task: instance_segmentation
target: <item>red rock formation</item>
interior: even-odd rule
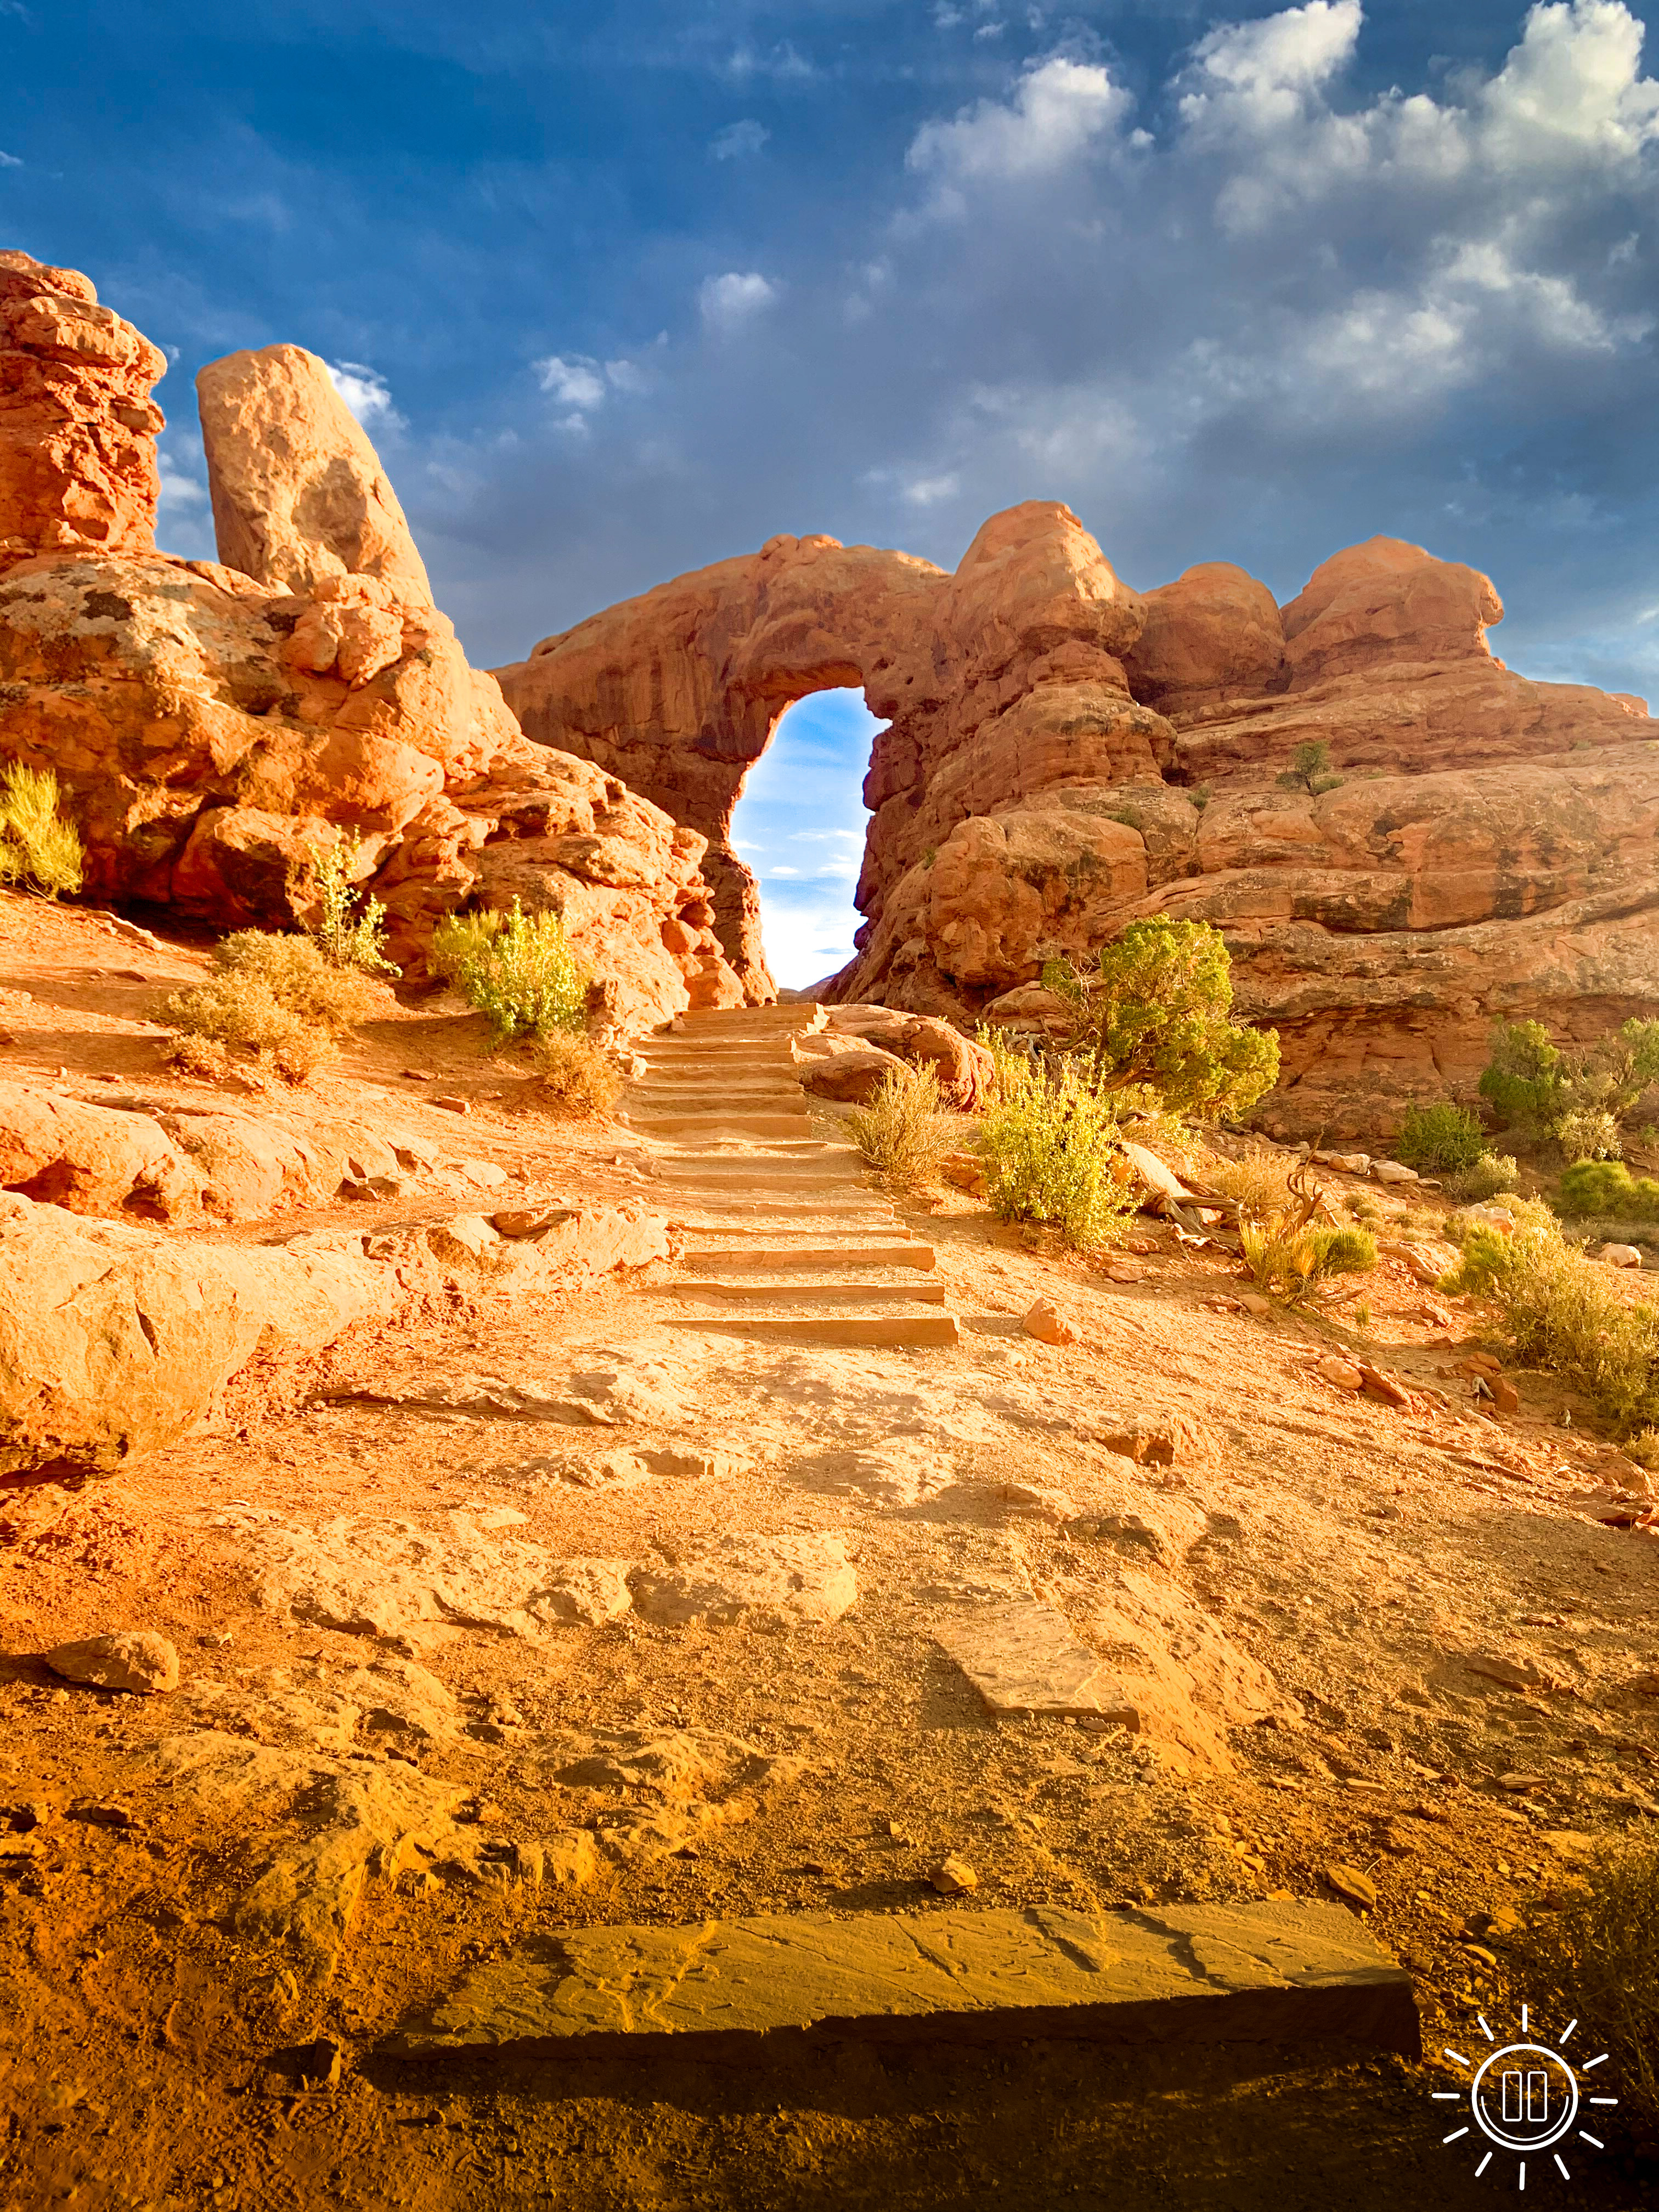
[[[890,884],[955,823],[997,803],[1070,778],[1158,772],[1154,745],[1167,726],[1129,699],[1120,659],[1140,628],[1141,610],[1067,508],[1034,501],[990,519],[952,576],[910,556],[818,538],[775,538],[760,551],[682,578],[542,642],[526,662],[496,673],[528,736],[598,760],[710,840],[705,869],[716,890],[716,923],[728,957],[755,996],[769,996],[753,879],[728,845],[731,818],[744,777],[788,704],[817,689],[861,684],[872,712],[890,721],[875,745],[864,796],[875,813],[858,902],[875,921]]]
[[[1036,501],[990,520],[952,576],[897,554],[787,538],[596,616],[501,673],[504,692],[532,737],[593,757],[709,838],[722,943],[754,995],[765,994],[754,885],[726,842],[741,781],[787,704],[811,690],[856,682],[889,726],[877,738],[864,794],[872,814],[857,902],[868,918],[833,995],[953,1016],[1026,1020],[1029,988],[1048,957],[1088,954],[1133,917],[1164,909],[1215,920],[1230,939],[1242,1007],[1281,1030],[1285,1079],[1268,1118],[1357,1134],[1388,1122],[1406,1099],[1472,1085],[1494,1016],[1536,1015],[1584,1036],[1632,1012],[1659,1013],[1659,756],[1642,701],[1519,678],[1491,655],[1485,635],[1503,609],[1485,576],[1381,538],[1334,556],[1282,611],[1264,586],[1229,563],[1206,564],[1142,598],[1125,589],[1068,509]],[[1297,745],[1326,743],[1342,786],[1322,797],[1278,787]]]
[[[149,550],[160,487],[154,438],[165,419],[149,395],[167,368],[165,356],[131,325],[97,301],[95,289],[85,276],[36,262],[19,251],[0,252],[0,570],[41,552],[118,553]]]
[[[222,562],[271,588],[304,594],[330,578],[355,575],[381,580],[403,600],[430,605],[432,589],[405,519],[373,446],[338,395],[321,359],[294,345],[226,356],[198,373],[197,386],[218,550]]]
[[[489,676],[470,668],[448,620],[433,606],[423,569],[372,450],[312,356],[279,347],[204,371],[218,514],[230,550],[261,572],[170,558],[153,550],[155,409],[116,447],[104,434],[110,370],[92,356],[53,387],[122,485],[149,485],[148,500],[114,514],[94,552],[85,528],[90,464],[71,478],[59,444],[0,443],[0,495],[14,479],[43,499],[62,494],[57,521],[30,506],[10,540],[31,554],[0,567],[0,755],[57,770],[87,847],[88,889],[98,896],[163,902],[226,927],[290,923],[313,853],[345,830],[359,838],[360,875],[389,909],[394,957],[417,966],[438,916],[462,902],[502,904],[513,896],[561,912],[613,1016],[627,1024],[742,996],[714,935],[700,838],[593,764],[529,743]],[[21,303],[80,301],[76,279],[11,257],[0,283],[30,283]],[[131,359],[153,380],[161,356],[105,310],[89,308]]]

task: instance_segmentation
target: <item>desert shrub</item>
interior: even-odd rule
[[[1485,1134],[1477,1115],[1449,1102],[1438,1102],[1425,1107],[1408,1106],[1394,1148],[1395,1158],[1422,1173],[1437,1175],[1473,1167],[1485,1152]]]
[[[1613,1217],[1632,1221],[1659,1219],[1659,1179],[1633,1176],[1623,1160],[1583,1158],[1567,1169],[1559,1181],[1560,1211],[1571,1217]]]
[[[167,1063],[182,1076],[209,1081],[219,1081],[228,1074],[233,1062],[224,1043],[217,1038],[183,1031],[173,1036],[166,1054]]]
[[[50,769],[35,770],[13,762],[0,778],[0,883],[17,883],[49,899],[80,890],[83,880],[83,852],[78,832],[59,814],[60,793],[56,775]]]
[[[938,1185],[940,1162],[955,1140],[945,1115],[938,1069],[930,1065],[912,1072],[888,1071],[867,1106],[855,1109],[848,1115],[850,1133],[862,1156],[891,1189],[901,1192],[923,1190]]]
[[[1139,1091],[1173,1115],[1233,1118],[1249,1110],[1278,1079],[1279,1048],[1277,1032],[1253,1028],[1231,1018],[1231,963],[1223,938],[1211,925],[1157,917],[1132,923],[1098,952],[1096,974],[1085,977],[1066,960],[1046,963],[1041,981],[1066,1005],[1074,1023],[1066,1049],[1088,1059],[1091,1085],[1098,1091]]]
[[[1626,1441],[1624,1447],[1626,1455],[1638,1465],[1650,1471],[1659,1470],[1659,1427],[1649,1425],[1641,1429]]]
[[[1275,780],[1281,788],[1304,790],[1315,796],[1340,787],[1345,778],[1330,770],[1330,747],[1327,741],[1314,741],[1297,744],[1292,751],[1290,767]]]
[[[1559,1223],[1541,1203],[1510,1200],[1509,1208],[1517,1224],[1510,1235],[1486,1224],[1475,1224],[1464,1236],[1461,1264],[1443,1280],[1443,1291],[1490,1296],[1498,1304],[1504,1333],[1521,1359],[1554,1371],[1585,1395],[1606,1418],[1625,1431],[1659,1421],[1659,1308],[1626,1302],[1611,1285],[1607,1273],[1565,1241]]]
[[[336,1049],[332,1034],[283,1002],[264,981],[244,973],[230,972],[215,975],[202,984],[172,995],[163,1005],[163,1018],[187,1036],[217,1044],[226,1053],[232,1047],[246,1048],[293,1084],[304,1083]]]
[[[569,945],[561,918],[550,911],[526,912],[516,897],[505,915],[493,909],[445,919],[433,936],[432,964],[474,1007],[486,1015],[499,1038],[581,1029],[586,1017],[588,979]]]
[[[304,1083],[336,1049],[339,1039],[388,1005],[386,989],[356,969],[337,967],[309,938],[245,931],[228,935],[214,950],[216,973],[198,985],[171,995],[161,1006],[162,1018],[185,1036],[252,1051],[292,1083]]]
[[[1659,2136],[1659,1947],[1653,1936],[1659,1921],[1659,1845],[1645,1842],[1605,1850],[1567,1887],[1559,1910],[1535,1920],[1518,1942],[1529,1990],[1595,2022],[1598,2049],[1606,2048],[1617,2078],[1620,2118],[1650,2144]]]
[[[623,1090],[623,1079],[613,1065],[586,1035],[566,1030],[551,1030],[534,1038],[532,1056],[539,1079],[532,1087],[532,1103],[538,1109],[561,1118],[605,1118],[613,1111]]]
[[[1480,1094],[1488,1100],[1503,1124],[1532,1138],[1549,1133],[1565,1110],[1562,1055],[1540,1023],[1528,1021],[1498,1024],[1494,1030],[1488,1063],[1479,1081]]]
[[[1659,1022],[1632,1018],[1589,1048],[1558,1048],[1539,1022],[1499,1024],[1494,1032],[1491,1056],[1479,1086],[1504,1124],[1528,1139],[1553,1140],[1569,1160],[1620,1157],[1625,1125],[1645,1095],[1659,1082]]]
[[[1117,1145],[1116,1101],[1093,1088],[1075,1064],[1063,1060],[1052,1070],[1042,1061],[1010,1054],[999,1067],[996,1100],[984,1116],[978,1140],[989,1205],[1000,1219],[1054,1225],[1071,1245],[1086,1250],[1113,1241],[1119,1225],[1137,1206],[1139,1195]]]
[[[1613,1113],[1603,1107],[1584,1107],[1571,1108],[1558,1122],[1553,1133],[1563,1154],[1570,1160],[1610,1161],[1620,1158],[1623,1148],[1620,1124]]]
[[[352,874],[362,842],[354,836],[340,836],[332,847],[313,856],[312,874],[319,905],[315,919],[307,926],[309,935],[332,964],[370,974],[398,975],[402,972],[387,958],[386,950],[386,910],[380,901],[361,891]]]
[[[1206,1187],[1237,1205],[1242,1219],[1261,1221],[1275,1213],[1288,1213],[1295,1201],[1288,1182],[1294,1164],[1279,1152],[1260,1149],[1249,1152],[1237,1160],[1218,1158],[1206,1163],[1200,1179]]]
[[[1378,1264],[1375,1237],[1364,1227],[1288,1221],[1283,1215],[1273,1215],[1263,1220],[1241,1219],[1241,1241],[1247,1266],[1260,1288],[1293,1304],[1302,1303],[1321,1285],[1339,1276],[1370,1272]]]
[[[1514,1156],[1484,1152],[1469,1166],[1447,1173],[1443,1179],[1444,1191],[1459,1203],[1482,1203],[1515,1188],[1518,1179],[1518,1166]]]

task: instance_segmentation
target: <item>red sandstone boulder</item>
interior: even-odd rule
[[[1277,605],[1267,586],[1230,562],[1211,562],[1188,568],[1177,580],[1145,595],[1146,626],[1124,661],[1133,696],[1166,714],[1234,697],[1258,696],[1283,688],[1286,669],[1285,631]]]
[[[165,419],[149,395],[167,366],[163,354],[120,317],[98,303],[94,286],[79,272],[52,267],[15,251],[0,252],[0,570],[39,553],[120,553],[149,548],[160,486],[154,438]]]
[[[341,399],[322,360],[296,346],[281,345],[225,356],[198,373],[197,388],[218,547],[222,560],[268,586],[317,597],[316,586],[347,576],[384,580],[400,601],[430,605],[431,586],[405,518],[372,444]]]
[[[1283,609],[1283,631],[1292,687],[1301,689],[1332,678],[1395,662],[1438,663],[1489,657],[1485,629],[1503,619],[1503,605],[1489,579],[1462,563],[1444,562],[1404,541],[1379,537],[1337,554],[1317,568],[1303,592]]]

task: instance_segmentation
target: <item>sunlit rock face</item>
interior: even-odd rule
[[[357,839],[357,873],[388,909],[393,957],[418,970],[436,920],[458,905],[523,903],[559,911],[614,1020],[625,1027],[743,995],[716,938],[699,836],[598,765],[528,742],[489,676],[470,666],[448,619],[434,606],[422,563],[376,455],[315,356],[283,346],[210,365],[199,380],[222,563],[179,561],[155,549],[155,434],[163,419],[146,395],[166,363],[157,349],[96,301],[85,278],[0,254],[0,757],[55,770],[86,847],[88,888],[97,896],[161,903],[225,927],[289,925],[307,905],[309,857],[343,831]]]
[[[1585,1036],[1632,1012],[1659,1013],[1659,750],[1642,700],[1517,678],[1491,654],[1486,634],[1503,607],[1486,577],[1384,538],[1334,555],[1285,607],[1238,567],[1207,562],[1144,596],[1127,588],[1069,509],[1033,501],[991,518],[952,574],[900,553],[793,537],[681,578],[548,639],[499,679],[529,736],[597,761],[706,838],[721,945],[751,996],[768,994],[755,883],[728,842],[741,781],[787,705],[811,690],[858,684],[881,719],[864,792],[872,817],[856,902],[866,919],[834,994],[965,1019],[1012,1014],[1048,957],[1086,955],[1133,918],[1164,910],[1216,922],[1230,941],[1241,1009],[1280,1030],[1285,1075],[1266,1116],[1285,1128],[1363,1133],[1388,1125],[1408,1100],[1472,1087],[1495,1016],[1534,1015]],[[1297,746],[1328,746],[1333,789],[1282,787]]]

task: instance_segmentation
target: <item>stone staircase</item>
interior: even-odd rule
[[[811,1026],[811,1007],[789,1006],[693,1012],[642,1046],[647,1073],[632,1085],[624,1108],[629,1126],[648,1144],[660,1181],[658,1200],[684,1237],[681,1277],[657,1292],[683,1325],[766,1341],[887,1348],[957,1345],[960,1325],[935,1274],[934,1250],[909,1234],[851,1146],[818,1138],[790,1053],[789,1038]]]

